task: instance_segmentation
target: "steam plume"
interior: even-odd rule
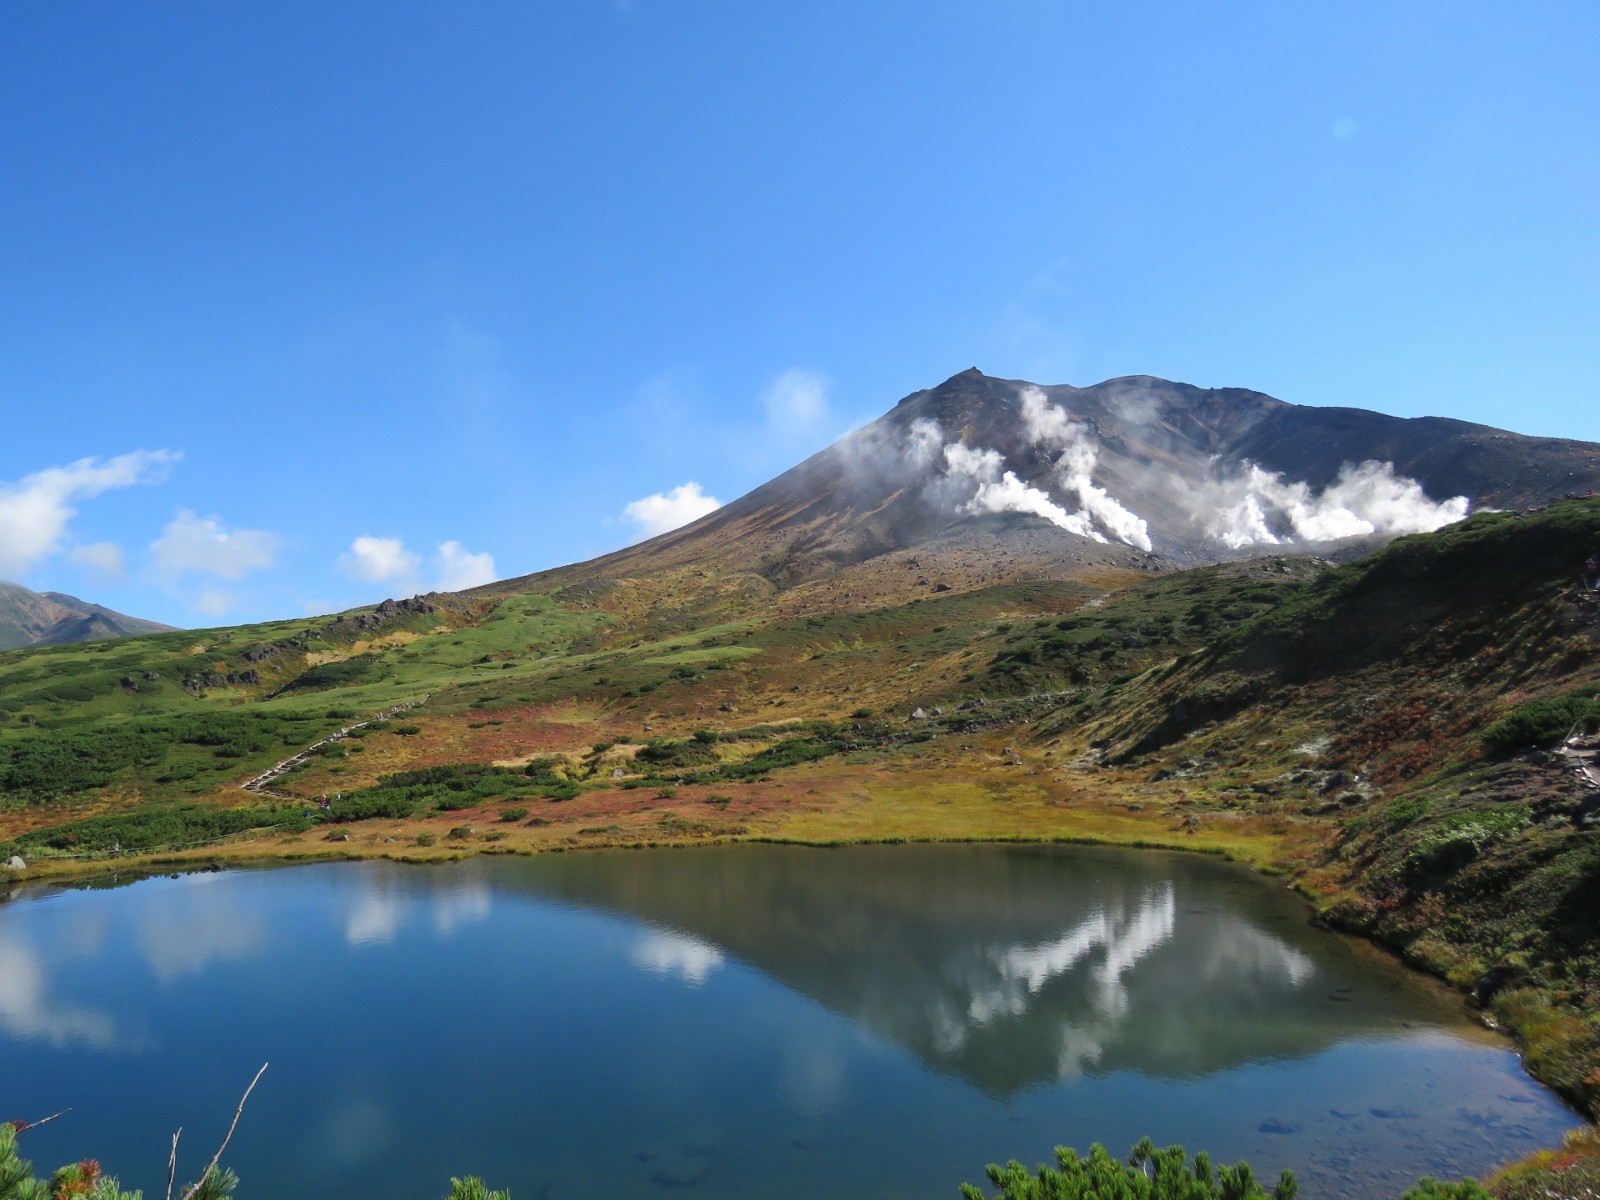
[[[901,455],[908,464],[926,471],[942,457],[945,473],[929,490],[944,502],[966,513],[1018,512],[1038,516],[1067,531],[1104,543],[1113,539],[1149,551],[1152,547],[1146,522],[1114,499],[1091,479],[1099,455],[1092,432],[1049,401],[1041,390],[1029,387],[1021,392],[1023,430],[1027,444],[1057,452],[1053,471],[1061,491],[1077,499],[1081,511],[1071,512],[1044,489],[1022,482],[998,450],[968,446],[960,441],[946,442],[938,423],[923,418],[913,423]]]
[[[1304,482],[1287,482],[1282,475],[1248,462],[1240,475],[1210,484],[1201,500],[1206,533],[1233,550],[1253,545],[1329,541],[1351,537],[1377,535],[1392,537],[1408,533],[1432,531],[1465,518],[1471,503],[1461,495],[1438,503],[1429,498],[1418,481],[1396,474],[1392,463],[1370,460],[1357,464],[1345,464],[1334,482],[1318,495]]]
[[[1069,513],[1041,490],[1025,485],[1010,469],[1002,472],[1003,456],[993,449],[972,449],[958,441],[945,446],[943,451],[949,479],[968,481],[977,485],[973,494],[960,508],[967,513],[1021,512],[1039,516],[1068,531],[1102,542],[1108,540],[1095,529],[1082,514]]]
[[[1117,540],[1147,551],[1152,549],[1147,523],[1114,499],[1102,488],[1093,483],[1092,474],[1099,456],[1089,430],[1070,419],[1063,410],[1051,404],[1040,389],[1029,387],[1021,393],[1024,423],[1032,443],[1062,450],[1056,461],[1056,470],[1063,489],[1076,495],[1084,513],[1102,526]]]

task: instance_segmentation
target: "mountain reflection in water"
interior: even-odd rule
[[[1421,1173],[1473,1173],[1557,1139],[1575,1119],[1525,1076],[1508,1048],[1463,1019],[1460,1002],[1354,944],[1309,928],[1304,906],[1277,884],[1199,856],[1020,846],[894,846],[829,849],[741,845],[690,850],[592,852],[421,866],[377,862],[147,879],[113,891],[26,889],[0,908],[0,1089],[11,1112],[31,1116],[71,1107],[73,1116],[29,1132],[26,1153],[38,1163],[101,1157],[131,1186],[159,1195],[172,1129],[226,1116],[261,1061],[272,1064],[227,1155],[253,1194],[323,1200],[356,1194],[428,1200],[450,1175],[472,1171],[521,1197],[656,1197],[671,1189],[704,1200],[772,1200],[843,1192],[903,1200],[947,1194],[995,1158],[1045,1159],[1056,1144],[1129,1146],[1143,1134],[1251,1162],[1268,1177],[1287,1165],[1301,1173],[1306,1195],[1396,1196]]]
[[[913,1053],[930,1066],[1001,1096],[1076,1074],[1131,1070],[1158,1077],[1188,1078],[1258,1059],[1310,1055],[1341,1039],[1440,1016],[1422,996],[1409,996],[1338,941],[1307,926],[1303,909],[1277,889],[1203,862],[1162,855],[1130,856],[1075,849],[1065,870],[1061,849],[1036,847],[939,846],[902,855],[896,847],[703,849],[652,860],[645,871],[631,852],[564,855],[522,864],[502,885],[624,915],[651,926],[633,957],[642,967],[701,982],[728,957],[747,963]],[[1220,887],[1230,892],[1228,908],[1208,902],[1206,894]]]

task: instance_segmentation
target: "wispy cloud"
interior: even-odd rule
[[[829,409],[828,398],[829,382],[826,376],[816,370],[794,367],[783,372],[761,393],[760,401],[766,412],[768,425],[778,431],[801,432],[813,430],[827,420]]]
[[[112,580],[124,578],[126,574],[125,558],[121,546],[112,542],[101,542],[77,547],[67,555],[72,562],[87,569],[92,577],[98,580]]]
[[[171,465],[182,457],[174,451],[136,451],[107,460],[84,458],[64,466],[47,468],[12,483],[0,483],[0,577],[18,577],[61,549],[70,520],[77,514],[76,503],[111,490],[139,484],[156,484],[166,479]]]
[[[191,606],[193,611],[207,617],[220,620],[237,606],[239,598],[236,594],[220,589],[207,589],[198,596]]]
[[[690,481],[663,493],[656,493],[630,502],[623,510],[623,518],[637,526],[639,532],[636,540],[644,540],[683,526],[721,507],[721,500],[704,493],[697,482]]]
[[[495,581],[497,574],[491,553],[469,553],[459,542],[451,540],[440,545],[434,559],[434,566],[438,573],[437,591],[457,591],[484,585]]]
[[[244,529],[231,530],[216,516],[201,517],[191,510],[179,507],[176,515],[150,547],[153,565],[157,574],[173,582],[190,573],[214,576],[237,582],[252,571],[275,566],[283,538],[269,531]]]

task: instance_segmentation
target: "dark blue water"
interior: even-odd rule
[[[1120,1156],[1142,1135],[1252,1162],[1262,1175],[1295,1168],[1307,1196],[1395,1196],[1419,1174],[1473,1174],[1555,1140],[1577,1121],[1522,1073],[1515,1055],[1466,1020],[1458,1002],[1351,943],[1308,928],[1304,908],[1268,882],[1202,858],[1072,848],[964,847],[767,848],[579,854],[422,867],[352,864],[151,879],[112,890],[26,892],[0,909],[0,1116],[36,1117],[71,1106],[70,1115],[24,1136],[23,1150],[41,1166],[94,1156],[128,1185],[161,1195],[171,1131],[184,1126],[182,1162],[197,1171],[219,1140],[245,1082],[270,1060],[227,1156],[249,1200],[356,1196],[433,1200],[453,1174],[479,1173],[520,1200],[584,1197],[950,1197],[994,1159],[1048,1160],[1054,1145],[1104,1142]]]

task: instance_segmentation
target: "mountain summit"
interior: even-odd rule
[[[909,394],[884,416],[698,522],[585,565],[616,575],[703,563],[759,572],[780,585],[898,550],[960,546],[1016,550],[1024,556],[1089,565],[1191,565],[1292,548],[1336,554],[1364,550],[1400,534],[1432,530],[1462,518],[1474,507],[1524,507],[1600,487],[1600,445],[1528,436],[1445,418],[1398,418],[1360,409],[1302,407],[1244,388],[1207,389],[1148,376],[1119,377],[1086,388],[993,378],[972,367],[933,388]]]

